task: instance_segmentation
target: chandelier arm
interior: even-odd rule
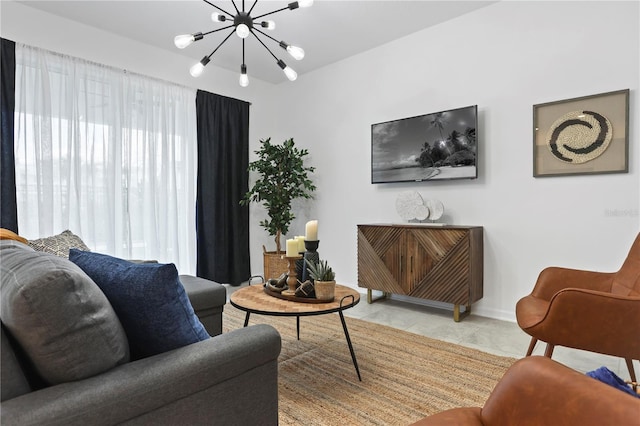
[[[253,31],[252,29],[251,32],[254,36],[263,46],[274,58],[277,61],[279,61],[279,59],[265,44]]]
[[[233,35],[235,31],[233,31],[229,33],[229,35],[212,51],[207,57],[209,60],[213,54],[232,36],[230,35]]]
[[[285,7],[280,9],[272,11],[262,15],[254,17],[254,21],[266,16],[280,12],[289,9],[289,7]]]
[[[221,8],[207,0],[202,0],[211,6],[215,8],[232,18],[234,18],[234,15]]]
[[[202,33],[203,37],[204,36],[220,31],[231,28],[235,27],[233,26],[235,25],[231,25],[221,28],[209,31],[209,32]]]
[[[240,11],[237,7],[235,3],[235,0],[231,0],[231,2],[235,9],[238,15],[240,12]]]
[[[249,11],[247,13],[250,15],[253,9],[256,5],[258,1],[259,0],[255,0]]]
[[[280,44],[281,42],[273,37],[257,28],[254,27],[253,30],[257,31],[263,35]]]

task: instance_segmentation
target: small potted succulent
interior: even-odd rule
[[[305,259],[308,269],[310,278],[312,279],[314,283],[315,295],[318,300],[331,301],[334,299],[336,282],[334,273],[326,260],[320,260],[317,262],[310,262]]]

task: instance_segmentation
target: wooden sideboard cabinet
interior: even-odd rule
[[[364,224],[358,225],[357,254],[359,287],[367,288],[368,302],[372,302],[372,290],[382,291],[385,295],[396,294],[454,304],[454,321],[461,321],[460,306],[465,306],[465,316],[470,312],[471,304],[481,299],[483,295],[483,228],[478,226],[429,226],[417,224],[395,225]]]

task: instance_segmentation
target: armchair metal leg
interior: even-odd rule
[[[544,355],[545,357],[552,358],[552,356],[555,345],[548,343],[547,344],[546,349]]]
[[[534,349],[538,341],[538,339],[532,336],[529,347],[527,351],[526,356],[531,356]]]

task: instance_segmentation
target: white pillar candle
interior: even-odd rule
[[[305,243],[305,237],[303,236],[297,236],[296,239],[298,243],[298,253],[306,251],[304,241]]]
[[[296,239],[287,239],[286,242],[286,257],[294,257],[298,255],[298,243]]]
[[[313,220],[306,223],[306,229],[305,227],[306,232],[305,239],[308,241],[317,241],[318,239],[318,222],[317,220]]]

